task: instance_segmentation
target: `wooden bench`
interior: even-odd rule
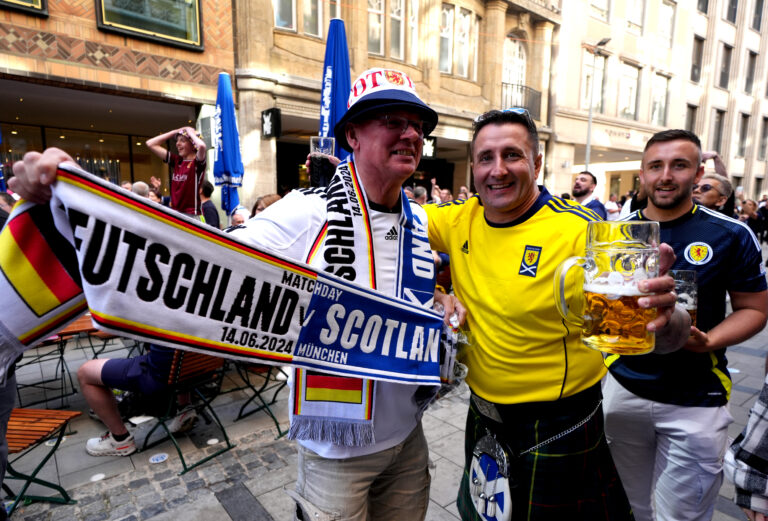
[[[45,464],[54,454],[62,440],[68,424],[70,420],[80,415],[80,411],[67,411],[57,410],[14,408],[9,420],[6,436],[9,450],[9,454],[19,454],[19,456],[8,461],[6,480],[10,478],[25,481],[18,494],[14,493],[7,484],[3,482],[3,488],[14,500],[9,512],[9,516],[21,501],[27,504],[36,501],[45,501],[59,503],[72,504],[76,502],[69,495],[59,484],[46,481],[36,477]],[[36,447],[51,439],[57,440],[30,475],[16,471],[13,467],[13,463],[29,453],[29,449]],[[50,488],[58,492],[62,497],[48,497],[29,495],[24,494],[32,483]]]
[[[158,444],[167,439],[171,440],[175,447],[182,463],[183,469],[179,476],[236,446],[230,440],[224,427],[215,412],[211,403],[219,393],[223,376],[223,367],[225,362],[224,358],[176,349],[169,373],[168,382],[168,388],[165,394],[169,400],[164,414],[157,418],[158,423],[148,432],[141,450],[145,450]],[[191,394],[192,403],[188,408],[193,408],[198,415],[203,417],[207,423],[215,423],[223,435],[225,442],[224,447],[190,465],[186,462],[181,449],[174,435],[165,423],[171,421],[177,413],[176,396],[183,393]],[[168,435],[154,442],[150,443],[151,434],[161,427]]]

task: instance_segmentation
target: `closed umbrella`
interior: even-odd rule
[[[219,76],[213,136],[214,160],[214,178],[216,186],[221,186],[221,194],[222,208],[228,216],[239,204],[239,196],[236,188],[241,186],[244,170],[241,157],[239,135],[232,92],[231,80],[229,74],[220,72]]]
[[[4,177],[4,164],[0,163],[0,192],[5,192],[7,189],[6,183]],[[0,144],[2,144],[2,135],[0,132]]]
[[[350,75],[349,56],[344,23],[342,19],[332,19],[329,26],[323,70],[321,106],[320,114],[319,136],[334,137],[334,127],[346,112],[351,85]],[[336,154],[339,158],[344,159],[350,154],[346,151],[337,146]]]

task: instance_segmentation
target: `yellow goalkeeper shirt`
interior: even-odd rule
[[[534,205],[518,221],[502,224],[489,223],[485,218],[482,203],[476,195],[468,200],[425,206],[429,220],[429,237],[432,248],[449,254],[454,292],[468,310],[468,322],[473,342],[464,359],[469,369],[467,381],[474,393],[489,401],[505,404],[551,401],[578,393],[597,383],[605,373],[601,354],[584,346],[580,340],[578,327],[563,320],[556,309],[553,288],[554,273],[559,264],[569,257],[584,255],[587,222],[601,219],[592,211],[574,202],[551,196],[544,187],[540,187],[541,193]]]

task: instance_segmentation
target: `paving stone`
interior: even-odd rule
[[[162,481],[172,477],[176,477],[174,472],[171,470],[164,470],[154,475],[154,479],[157,481]]]
[[[229,515],[234,520],[244,520],[273,521],[272,517],[244,485],[237,485],[218,492],[216,496]]]
[[[170,501],[186,496],[187,492],[186,487],[182,486],[178,486],[165,490],[163,495],[166,501]]]
[[[84,518],[84,521],[103,521],[109,518],[109,515],[105,512],[101,512],[96,514],[88,515]]]
[[[135,505],[128,503],[129,504],[124,504],[110,510],[109,515],[110,521],[120,519],[133,514],[137,511]]]
[[[160,494],[156,492],[151,492],[153,493],[146,494],[142,496],[137,496],[135,499],[136,504],[141,508],[142,508],[151,504],[158,503],[162,502],[162,498]]]
[[[88,505],[96,501],[98,501],[102,499],[101,495],[86,495],[88,496],[83,496],[77,497],[78,504],[81,508],[86,505]]]
[[[142,479],[137,479],[129,482],[128,487],[132,489],[137,489],[143,486],[146,486],[150,484],[150,482],[148,478],[140,478]]]
[[[81,512],[86,516],[106,511],[106,504],[100,500],[86,505],[79,505]]]
[[[117,494],[110,494],[108,497],[108,501],[111,507],[116,507],[130,502],[132,498],[131,494],[125,493],[121,493]]]
[[[190,500],[186,494],[182,496],[166,502],[166,505],[169,511],[170,510],[174,509],[188,502]]]
[[[167,511],[163,504],[156,504],[148,506],[140,511],[140,519],[145,520]]]
[[[159,483],[161,490],[165,490],[170,488],[175,487],[181,484],[181,480],[177,478],[173,478]]]
[[[189,482],[186,483],[186,486],[189,491],[191,491],[204,487],[206,484],[205,480],[201,479],[197,479],[197,480]]]

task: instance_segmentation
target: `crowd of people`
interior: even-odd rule
[[[570,197],[553,196],[539,181],[542,163],[537,126],[525,109],[490,110],[474,120],[470,150],[474,193],[462,185],[456,197],[432,178],[431,187],[402,185],[413,175],[421,159],[423,140],[438,124],[438,114],[421,99],[405,72],[370,68],[354,81],[345,116],[335,125],[336,142],[353,155],[338,165],[328,186],[260,197],[252,210],[237,208],[229,232],[239,239],[397,298],[428,286],[428,308],[435,302],[472,332],[473,343],[463,356],[471,395],[465,433],[465,465],[456,503],[462,520],[606,520],[679,521],[712,519],[722,478],[728,426],[733,420],[726,406],[732,389],[725,350],[762,330],[768,317],[768,291],[758,238],[761,205],[739,200],[737,218],[722,214],[732,190],[719,155],[703,152],[697,135],[681,130],[660,131],[647,142],[641,161],[639,190],[619,200],[614,193],[602,204],[596,196],[597,178],[587,170],[576,175]],[[418,520],[426,518],[430,484],[428,445],[420,423],[423,409],[417,386],[377,380],[372,396],[372,437],[340,439],[322,428],[323,418],[304,419],[313,427],[293,435],[298,443],[298,475],[293,497],[298,520]],[[557,267],[568,258],[584,256],[589,222],[622,219],[660,222],[659,276],[638,281],[640,307],[659,310],[646,329],[656,334],[657,352],[643,356],[603,355],[582,345],[580,331],[562,320],[553,298],[552,283]],[[146,144],[172,168],[170,207],[200,217],[211,195],[204,182],[205,144],[186,126],[148,140]],[[124,375],[138,373],[129,362],[84,364],[81,379],[85,397],[109,429],[103,438],[88,441],[89,454],[128,454],[132,438],[116,413],[109,387],[125,386]],[[59,162],[72,159],[60,150],[48,149],[43,154],[31,152],[15,165],[11,188],[30,201],[45,202]],[[670,268],[697,271],[700,304],[696,325],[676,301]],[[767,471],[744,453],[768,454],[752,433],[767,426],[763,417],[751,422],[731,460],[741,474]],[[750,479],[737,481],[737,498],[751,520],[768,513],[766,490],[750,489]],[[421,235],[435,253],[435,265],[415,267]],[[339,252],[338,241],[345,225],[367,235]],[[438,266],[451,265],[451,285],[436,287]],[[482,456],[493,458],[503,472],[493,476],[477,463]],[[144,369],[164,363],[163,350],[151,349],[148,357]],[[297,421],[304,395],[290,401],[291,422]],[[311,372],[298,371],[290,385],[303,389]],[[333,407],[346,414],[353,406],[339,397]],[[136,183],[130,188],[139,195],[152,194],[148,185]],[[352,178],[362,197],[341,189]],[[714,160],[717,174],[704,174],[704,161]],[[178,155],[161,145],[175,137]],[[492,481],[499,486],[498,496],[485,487]],[[365,212],[351,212],[352,205],[363,205]]]

